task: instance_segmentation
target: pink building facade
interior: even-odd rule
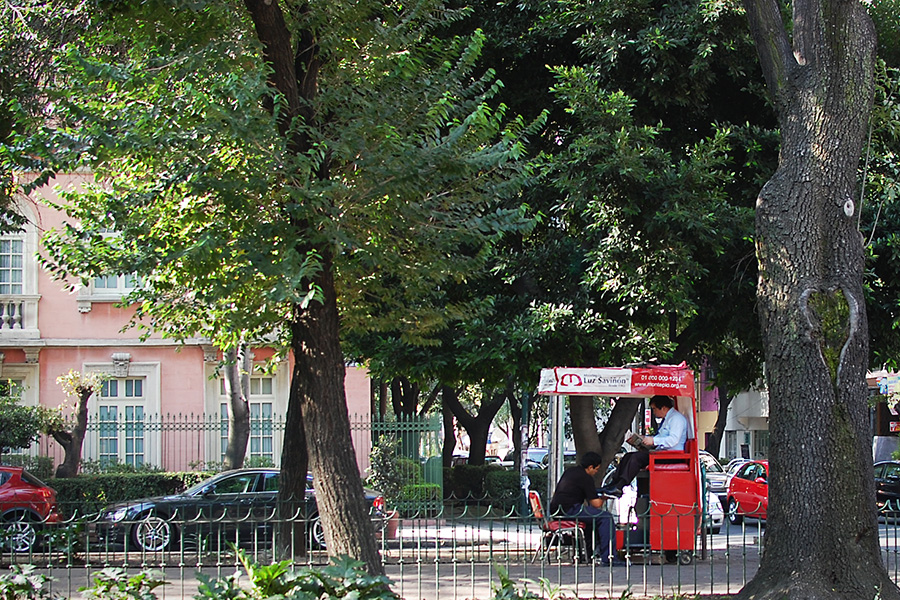
[[[116,305],[134,283],[129,275],[114,275],[95,279],[86,286],[55,280],[40,267],[41,236],[64,223],[65,215],[48,207],[43,200],[58,200],[57,188],[76,186],[89,179],[87,175],[62,176],[30,198],[20,198],[19,208],[29,221],[24,231],[0,237],[0,379],[12,382],[26,405],[60,406],[67,400],[56,378],[70,371],[106,373],[109,378],[102,391],[89,401],[90,425],[82,456],[89,461],[156,465],[172,471],[199,468],[222,461],[226,436],[224,384],[216,372],[221,353],[204,339],[194,339],[179,343],[154,335],[143,341],[137,328],[125,329],[133,310]],[[252,429],[248,458],[279,466],[284,431],[283,424],[290,388],[291,360],[282,360],[273,373],[254,372],[251,378],[250,398]],[[370,384],[365,368],[348,366],[345,383],[351,419],[366,422],[370,411]],[[354,441],[361,470],[366,468],[370,445],[367,435],[356,435]],[[61,459],[61,450],[55,442],[45,439],[31,451]],[[254,364],[260,368],[272,355],[271,348],[254,349]]]

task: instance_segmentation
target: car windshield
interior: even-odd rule
[[[711,472],[721,473],[725,471],[720,464],[713,457],[709,455],[702,454],[700,455],[703,465],[708,473]]]

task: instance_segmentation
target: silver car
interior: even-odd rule
[[[704,470],[706,489],[713,494],[718,497],[720,503],[723,507],[727,501],[728,479],[728,475],[718,461],[710,453],[700,450],[699,457]]]

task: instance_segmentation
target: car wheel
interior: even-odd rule
[[[308,527],[308,531],[310,544],[310,548],[314,550],[325,550],[326,548],[324,529],[319,513],[315,513],[310,518]]]
[[[2,544],[12,552],[23,553],[30,551],[33,547],[37,539],[37,533],[33,522],[25,513],[15,513],[4,517]]]
[[[742,515],[738,514],[738,504],[734,498],[729,498],[728,503],[727,515],[729,522],[733,525],[738,525],[742,523],[743,519]]]
[[[132,528],[132,536],[134,544],[141,550],[148,552],[156,552],[161,551],[169,547],[173,540],[175,531],[175,527],[158,515],[150,514],[137,521]]]

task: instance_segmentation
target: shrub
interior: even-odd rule
[[[471,465],[460,465],[444,470],[444,498],[481,504],[489,503],[497,508],[507,511],[516,505],[519,497],[521,485],[519,472],[504,470],[492,465],[475,466]],[[547,479],[545,470],[528,470],[531,489],[545,490]]]
[[[422,483],[424,478],[422,471],[422,465],[416,460],[404,457],[398,457],[396,466],[399,478],[403,486],[414,485],[418,485]]]
[[[120,474],[129,473],[159,473],[163,472],[162,468],[148,464],[144,464],[136,466],[127,463],[123,463],[116,460],[112,461],[106,460],[100,461],[96,460],[84,459],[81,462],[81,474],[94,475],[108,473],[116,473]]]
[[[396,506],[400,500],[404,486],[421,484],[423,480],[422,465],[417,461],[406,457],[398,456],[399,440],[386,436],[382,436],[373,448],[370,458],[369,475],[365,484],[382,493],[389,508]]]
[[[165,584],[165,575],[161,572],[144,570],[139,573],[130,576],[124,568],[114,567],[109,567],[98,572],[92,576],[94,585],[83,590],[83,596],[90,600],[127,600],[156,598],[153,589]]]
[[[47,480],[53,476],[53,458],[46,456],[33,456],[25,454],[5,454],[3,457],[3,464],[22,467],[40,479]]]
[[[403,486],[397,506],[401,513],[407,516],[423,516],[437,512],[441,507],[441,488],[440,484],[419,483],[421,484],[412,484]]]
[[[47,600],[61,598],[51,593],[49,584],[52,578],[45,574],[37,572],[33,565],[27,565],[11,564],[9,573],[0,574],[0,598],[12,600],[26,599],[31,600]]]
[[[400,496],[400,501],[410,502],[433,501],[440,501],[440,496],[441,486],[437,484],[421,483],[419,484],[412,484],[403,486]]]
[[[368,573],[363,563],[346,557],[333,557],[330,565],[319,568],[306,568],[296,571],[291,570],[291,560],[264,565],[253,562],[243,550],[238,550],[238,558],[245,571],[250,584],[249,590],[238,584],[239,572],[221,579],[213,579],[199,572],[197,577],[201,582],[198,594],[194,597],[200,600],[261,600],[290,598],[294,600],[317,600],[326,598],[335,600],[345,598],[356,600],[401,600],[390,588],[390,580],[383,576],[375,576]]]
[[[111,503],[149,497],[171,495],[182,491],[208,477],[209,473],[184,472],[180,473],[133,473],[117,474],[79,475],[74,478],[56,479],[49,481],[48,485],[57,491],[57,498],[60,510],[66,518],[89,515],[99,512],[102,508]]]
[[[504,511],[511,511],[516,505],[521,495],[521,480],[519,472],[496,469],[490,469],[485,472],[484,490],[486,498],[491,501],[492,505],[497,508]]]
[[[485,490],[484,485],[485,475],[489,468],[485,465],[458,465],[449,469],[445,469],[445,488],[447,497],[463,501],[481,501],[485,499]]]

